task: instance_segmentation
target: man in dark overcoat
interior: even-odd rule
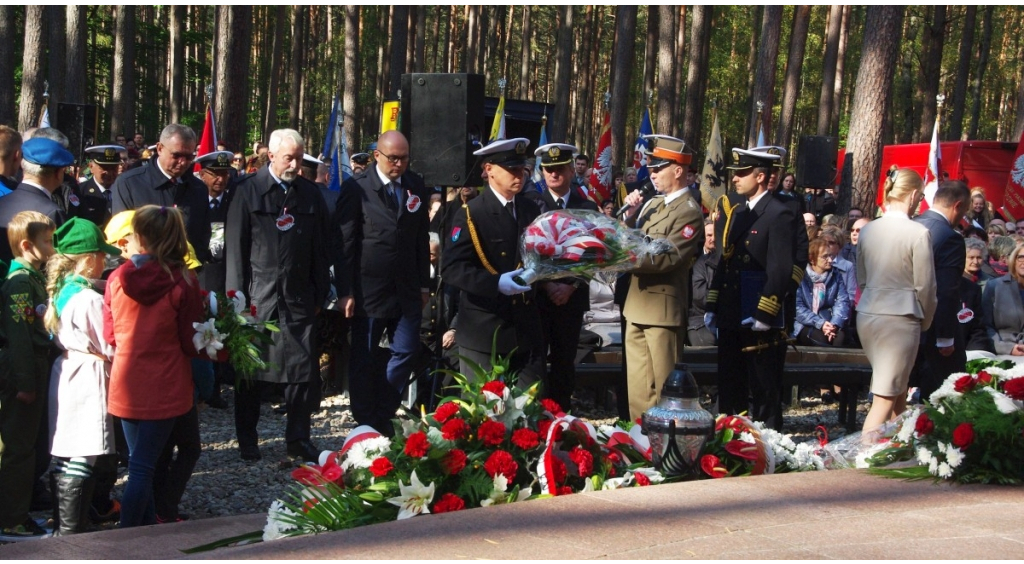
[[[421,177],[408,169],[410,144],[399,131],[388,131],[378,139],[374,162],[363,173],[349,179],[343,184],[335,215],[342,237],[343,265],[336,265],[335,270],[339,296],[351,296],[354,302],[351,338],[352,346],[349,368],[349,385],[352,413],[358,423],[368,425],[389,436],[393,433],[392,421],[413,371],[420,346],[419,331],[423,308],[430,295],[430,262],[428,240],[428,197]],[[383,354],[388,357],[384,374],[373,359]],[[379,343],[386,333],[390,350],[382,350]]]
[[[273,342],[265,356],[271,367],[255,375],[256,385],[241,385],[235,392],[235,423],[242,458],[248,460],[260,459],[256,429],[260,411],[260,388],[266,383],[283,384],[287,418],[285,437],[288,455],[316,462],[320,451],[310,442],[310,416],[321,400],[315,326],[315,318],[329,291],[329,247],[334,240],[325,203],[316,185],[297,175],[304,149],[303,138],[293,129],[274,130],[269,143],[269,165],[244,178],[237,185],[228,213],[226,229],[227,288],[242,290],[255,306],[258,320],[277,322],[280,332],[272,334]]]
[[[534,288],[517,283],[514,279],[522,270],[519,242],[520,234],[540,213],[536,204],[521,194],[528,139],[496,140],[473,154],[482,158],[488,185],[481,194],[456,211],[451,227],[445,235],[448,239],[442,258],[442,276],[447,283],[461,290],[456,338],[462,357],[490,370],[492,345],[497,355],[511,356],[510,370],[518,375],[518,385],[525,388],[545,378],[545,348]],[[464,359],[460,367],[463,374],[472,379],[471,367]]]

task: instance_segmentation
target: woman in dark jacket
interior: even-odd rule
[[[793,336],[801,344],[815,346],[843,346],[843,331],[849,319],[851,304],[843,276],[831,268],[832,258],[822,237],[811,241],[808,250],[808,264],[806,268],[806,275],[796,293],[796,319]]]

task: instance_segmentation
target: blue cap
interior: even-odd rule
[[[71,165],[74,161],[73,155],[57,142],[46,138],[33,138],[24,142],[22,146],[23,158],[28,162],[42,166],[53,167],[63,167]]]

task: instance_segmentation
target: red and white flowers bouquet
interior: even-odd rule
[[[269,367],[262,357],[265,347],[273,341],[268,332],[280,331],[273,322],[257,322],[255,305],[248,305],[243,293],[236,290],[230,290],[226,293],[204,292],[206,303],[204,317],[208,321],[192,323],[196,332],[193,338],[193,343],[198,351],[206,353],[210,358],[218,361],[231,363],[236,371],[236,386],[243,380],[248,381],[259,371]]]
[[[525,270],[517,279],[525,285],[535,281],[580,276],[591,278],[600,274],[615,273],[631,270],[651,256],[675,251],[674,246],[666,239],[651,240],[641,230],[628,228],[620,222],[601,213],[588,210],[556,210],[539,215],[521,235],[520,248]]]
[[[968,362],[967,373],[953,373],[928,399],[927,403],[907,412],[874,451],[865,456],[862,465],[871,468],[871,472],[885,476],[913,479],[943,479],[966,483],[976,482],[985,483],[1024,484],[1024,364],[1015,364],[1011,361],[980,360]]]

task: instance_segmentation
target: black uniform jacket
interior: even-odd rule
[[[111,187],[107,187],[106,193],[98,186],[94,178],[89,178],[75,189],[68,198],[68,217],[79,217],[89,220],[103,229],[112,215],[111,210],[112,201],[108,200],[107,193],[112,196]]]
[[[21,183],[9,194],[0,198],[0,226],[3,232],[3,240],[0,245],[0,258],[9,263],[13,259],[7,235],[7,227],[14,216],[18,213],[24,211],[36,211],[52,219],[58,227],[65,221],[66,217],[53,200],[49,197],[39,188],[29,184]]]

